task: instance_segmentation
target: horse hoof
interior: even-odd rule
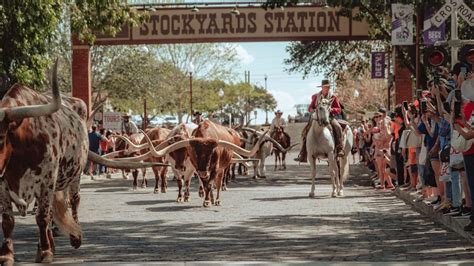
[[[77,249],[81,246],[82,242],[82,237],[77,238],[77,237],[70,235],[70,242],[71,246],[75,248],[76,249]]]
[[[332,192],[331,197],[334,197],[332,198],[336,197],[336,192]]]
[[[179,203],[183,202],[183,198],[182,197],[178,197],[177,199],[177,203]]]
[[[35,262],[38,263],[52,263],[53,259],[53,254],[50,250],[42,251],[39,249],[38,248]]]
[[[343,191],[339,191],[337,194],[337,196],[342,196],[340,197],[344,196],[344,195]]]
[[[206,207],[207,208],[211,206],[211,202],[209,201],[204,201],[203,203],[203,207]]]
[[[185,196],[184,198],[184,202],[190,202],[190,198]]]

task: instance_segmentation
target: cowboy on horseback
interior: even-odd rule
[[[322,88],[320,92],[313,95],[311,103],[309,106],[308,111],[311,113],[318,106],[322,99],[326,99],[331,101],[330,120],[330,125],[331,125],[335,143],[337,156],[340,157],[344,156],[343,146],[342,141],[342,128],[337,119],[341,117],[342,110],[338,98],[330,92],[330,87],[329,80],[322,80],[321,86]],[[302,162],[307,162],[306,137],[310,127],[311,123],[311,118],[309,122],[303,130],[302,135],[303,145],[302,143],[302,148],[297,158],[295,158],[295,161]]]
[[[289,141],[290,139],[290,137],[284,130],[287,124],[284,118],[282,118],[283,111],[277,110],[275,113],[275,117],[272,121],[270,127],[270,136],[272,136],[278,128],[280,128],[285,136],[286,136]]]

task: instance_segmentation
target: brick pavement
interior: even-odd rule
[[[197,196],[196,179],[193,183],[192,202],[179,204],[175,201],[177,195],[175,183],[171,181],[169,192],[165,194],[152,194],[152,187],[131,192],[131,181],[119,179],[90,181],[85,177],[81,195],[80,218],[85,237],[82,248],[73,250],[64,237],[57,237],[57,253],[55,259],[60,262],[94,262],[207,261],[360,261],[368,262],[429,261],[437,262],[465,261],[474,259],[474,247],[457,234],[431,221],[410,208],[390,193],[376,192],[363,185],[368,176],[362,167],[352,166],[350,180],[347,184],[344,198],[329,198],[330,186],[325,165],[320,167],[315,200],[307,198],[310,188],[309,169],[307,165],[291,165],[286,172],[269,170],[269,178],[256,180],[239,176],[237,181],[229,184],[229,191],[222,193],[222,207],[201,208],[202,202]],[[18,262],[33,262],[37,244],[37,231],[33,215],[24,218],[16,216],[15,247]]]

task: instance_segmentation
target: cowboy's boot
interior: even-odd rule
[[[300,162],[307,162],[307,155],[306,144],[304,140],[302,146],[302,147],[300,152],[297,158],[294,158],[295,161]]]

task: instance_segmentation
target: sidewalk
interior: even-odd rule
[[[469,216],[455,217],[447,216],[440,213],[434,211],[432,206],[430,206],[426,201],[418,202],[414,202],[417,196],[416,192],[410,192],[403,191],[398,188],[393,193],[398,197],[404,201],[408,204],[412,206],[418,211],[427,216],[435,222],[440,223],[444,225],[450,229],[454,231],[472,243],[474,243],[474,235],[470,232],[464,232],[463,227],[469,223]]]

